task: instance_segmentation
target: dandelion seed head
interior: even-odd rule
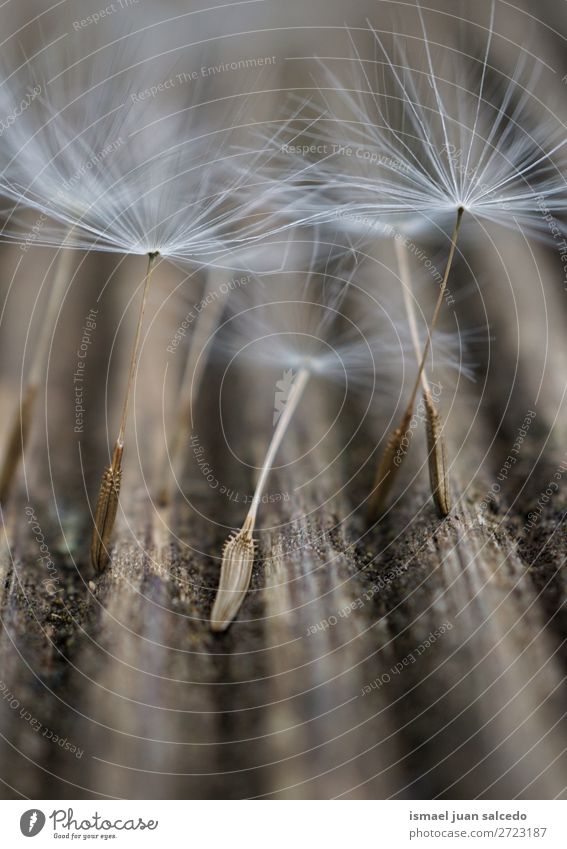
[[[84,39],[66,39],[63,48],[58,38],[47,39],[47,48],[22,61],[8,55],[0,70],[0,110],[8,111],[15,93],[23,98],[26,90],[39,92],[0,138],[0,195],[14,205],[0,231],[0,241],[24,242],[35,220],[42,219],[33,240],[36,245],[139,254],[157,253],[176,262],[207,263],[219,254],[259,236],[265,226],[263,198],[239,192],[243,177],[229,162],[238,155],[242,174],[254,166],[255,150],[237,152],[233,146],[243,119],[242,106],[227,100],[220,109],[209,105],[198,89],[176,84],[175,65],[186,42],[178,35],[179,53],[170,46],[169,35],[146,23],[141,34],[122,32],[119,27],[108,43],[85,44]]]
[[[522,226],[542,236],[549,231],[540,209],[543,201],[549,211],[565,211],[567,192],[564,178],[567,138],[549,107],[547,121],[534,121],[531,106],[538,67],[523,54],[509,77],[499,71],[493,58],[494,8],[487,24],[479,57],[471,55],[470,46],[457,43],[442,45],[431,42],[421,7],[417,4],[421,33],[412,37],[411,60],[408,55],[406,36],[394,35],[388,47],[384,33],[367,23],[376,48],[373,59],[362,54],[351,31],[346,33],[351,55],[323,60],[318,90],[319,114],[314,113],[312,99],[304,109],[294,110],[280,146],[290,189],[294,185],[305,217],[315,221],[340,219],[344,227],[365,237],[381,236],[389,224],[408,232],[438,228],[448,232],[460,207],[472,217],[510,227]]]

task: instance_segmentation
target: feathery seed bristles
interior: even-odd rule
[[[257,275],[244,286],[232,292],[228,304],[230,313],[211,342],[213,356],[226,363],[236,357],[246,361],[249,368],[280,372],[284,369],[298,370],[306,366],[315,377],[327,380],[344,389],[370,394],[379,386],[382,393],[394,375],[397,383],[404,358],[412,349],[406,321],[402,316],[396,316],[389,303],[384,303],[371,291],[366,291],[355,279],[362,265],[349,264],[349,257],[334,257],[334,245],[319,243],[308,273],[290,263],[283,271],[268,275]],[[453,339],[448,337],[444,353],[451,357]],[[296,259],[303,261],[303,252]]]
[[[227,183],[226,157],[222,154],[228,132],[220,131],[219,135],[203,133],[185,142],[183,150],[170,152],[161,150],[132,167],[132,144],[115,153],[112,164],[108,161],[90,193],[80,192],[85,197],[81,209],[75,212],[66,195],[53,190],[50,181],[38,175],[28,184],[10,177],[0,177],[0,193],[17,205],[0,231],[0,242],[24,242],[29,236],[29,225],[21,210],[31,209],[48,220],[34,239],[35,246],[60,246],[70,226],[74,234],[66,239],[66,246],[77,249],[144,255],[159,252],[163,257],[182,263],[206,264],[247,242],[262,238],[269,217],[262,215],[262,198],[249,198],[241,202],[237,180]],[[55,173],[52,183],[61,186],[61,176]],[[141,149],[147,151],[148,142],[138,139]],[[216,157],[210,146],[217,145]]]
[[[313,118],[310,102],[307,117],[295,114],[288,133],[293,143],[297,137],[326,151],[318,160],[309,160],[302,154],[286,154],[287,181],[304,201],[303,216],[310,221],[338,220],[365,238],[384,235],[384,228],[395,224],[400,230],[445,228],[459,207],[476,217],[514,228],[522,226],[542,236],[548,235],[548,226],[541,211],[541,200],[550,211],[565,209],[566,135],[549,107],[547,125],[533,122],[528,106],[533,82],[520,61],[512,78],[500,77],[490,63],[494,5],[483,55],[479,61],[458,46],[445,46],[450,57],[443,63],[433,53],[420,4],[416,4],[422,32],[423,64],[413,67],[405,53],[403,36],[393,36],[393,51],[388,51],[379,32],[368,24],[380,54],[375,62],[362,57],[349,30],[352,55],[341,62],[341,72],[347,64],[354,73],[346,80],[326,68],[326,81],[320,89],[320,117]],[[381,79],[371,79],[373,67],[382,71]]]
[[[0,87],[0,105],[9,106],[14,90],[25,92],[35,84],[39,95],[3,135],[0,147],[0,194],[15,205],[0,231],[0,241],[22,242],[29,238],[30,225],[24,214],[29,208],[42,217],[41,227],[34,234],[33,245],[59,246],[66,235],[69,248],[145,255],[157,251],[164,257],[180,262],[205,263],[221,253],[260,237],[277,215],[273,209],[267,211],[264,195],[241,191],[245,174],[256,169],[258,153],[251,148],[241,152],[232,147],[247,126],[243,104],[236,97],[229,112],[198,100],[192,85],[193,104],[175,102],[181,97],[181,86],[169,97],[156,96],[163,80],[169,78],[176,49],[165,40],[162,51],[157,36],[166,37],[160,28],[140,27],[140,35],[119,34],[95,48],[74,34],[64,51],[57,43],[24,63],[5,60]],[[183,43],[182,37],[174,32],[175,43]]]

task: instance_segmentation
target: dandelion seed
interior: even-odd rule
[[[421,375],[421,380],[426,418],[426,432],[428,448],[428,461],[431,487],[433,496],[440,515],[444,517],[450,512],[451,506],[450,489],[447,471],[446,452],[442,430],[441,416],[435,405],[425,368],[424,366]],[[414,346],[417,362],[419,368],[422,361],[417,323],[413,300],[411,296],[411,282],[407,259],[407,254],[400,242],[396,242],[396,248],[407,315]],[[431,327],[427,331],[431,335]]]
[[[251,577],[254,554],[254,546],[253,537],[258,509],[267,480],[279,448],[310,377],[310,372],[306,369],[301,369],[295,377],[283,412],[276,427],[265,458],[246,519],[240,531],[227,542],[223,554],[219,586],[211,614],[211,629],[218,632],[226,630],[238,612],[248,589]]]
[[[491,74],[490,57],[495,13],[492,3],[488,34],[479,73],[471,69],[466,53],[448,44],[452,57],[445,75],[436,68],[421,6],[417,3],[425,62],[424,69],[410,68],[400,37],[394,37],[396,56],[390,55],[377,31],[368,24],[381,54],[382,63],[363,60],[351,36],[354,63],[359,77],[349,89],[334,75],[328,72],[329,85],[320,91],[325,109],[319,119],[306,118],[306,140],[325,144],[331,153],[309,164],[300,157],[290,181],[300,188],[311,182],[304,216],[315,222],[337,219],[361,241],[378,237],[402,238],[410,231],[445,231],[449,222],[452,229],[447,263],[429,332],[435,331],[462,224],[469,220],[479,219],[549,237],[548,223],[541,211],[565,210],[565,137],[560,127],[534,125],[528,107],[532,78],[525,79],[526,60],[521,59],[507,85],[489,87]],[[402,424],[389,436],[370,505],[373,517],[384,501],[399,466],[391,467],[416,398],[425,361],[424,357]],[[445,514],[449,505],[443,446],[435,436],[441,433],[439,421],[428,412],[432,485],[438,510]],[[372,84],[367,67],[380,63],[384,72],[384,90]],[[348,120],[336,112],[337,102],[347,109]],[[430,396],[426,398],[426,411],[432,409]],[[345,150],[357,153],[346,157]]]
[[[425,366],[431,345],[432,335],[436,328],[454,256],[464,209],[459,208],[453,233],[445,270],[439,290],[432,318],[429,325],[427,339],[421,355],[418,354],[418,373],[400,426],[395,429],[389,437],[385,451],[379,463],[373,491],[369,500],[369,520],[374,521],[382,510],[401,462],[394,462],[396,456],[403,460],[405,453],[400,451],[401,441],[408,427],[412,417],[419,385],[424,383]],[[428,429],[434,456],[430,461],[435,463],[435,487],[432,483],[435,500],[444,516],[448,511],[442,512],[448,505],[448,487],[444,479],[440,482],[438,475],[445,470],[445,463],[436,458],[436,453],[444,450],[439,442],[440,428],[437,420],[434,426],[430,421]],[[430,399],[430,394],[426,378],[425,377],[424,395]]]
[[[233,314],[223,325],[214,353],[233,361],[236,355],[246,357],[254,369],[273,369],[278,375],[274,410],[271,414],[275,427],[254,493],[249,513],[240,531],[228,541],[223,554],[219,591],[211,617],[212,630],[225,630],[236,615],[248,588],[254,555],[253,540],[258,509],[268,476],[306,387],[311,380],[326,379],[349,390],[367,394],[368,406],[389,393],[387,387],[391,371],[398,372],[400,360],[399,335],[403,330],[381,314],[378,304],[354,282],[357,265],[348,266],[351,257],[342,256],[336,245],[315,240],[310,261],[305,264],[303,271],[290,269],[270,277],[267,286],[260,277],[255,285],[234,293],[231,301]],[[403,344],[408,345],[407,332]]]
[[[99,570],[107,561],[107,540],[114,520],[128,404],[139,353],[139,338],[153,263],[157,255],[172,262],[207,268],[222,255],[262,236],[274,211],[264,216],[265,197],[238,193],[242,178],[226,165],[229,147],[236,125],[228,121],[218,129],[200,116],[198,104],[166,114],[157,99],[134,96],[138,90],[149,90],[166,77],[159,50],[154,57],[145,43],[119,36],[84,55],[50,51],[4,75],[0,98],[8,92],[8,80],[24,89],[29,82],[37,83],[41,95],[0,140],[0,194],[15,205],[0,230],[0,242],[25,242],[28,229],[25,213],[31,210],[41,215],[43,225],[34,235],[33,245],[146,255],[149,259],[117,446],[110,469],[105,473],[97,507],[93,543],[93,562]],[[12,439],[6,473],[9,477],[26,430],[25,423],[19,425],[20,439]],[[249,151],[249,167],[254,165],[255,151]],[[73,49],[81,50],[73,38]]]
[[[357,244],[376,238],[402,238],[411,231],[433,235],[455,228],[455,221],[484,220],[549,238],[549,224],[542,210],[550,213],[565,210],[566,137],[561,127],[550,119],[548,124],[534,124],[528,102],[536,71],[527,77],[525,58],[520,59],[512,76],[488,92],[491,73],[490,58],[494,21],[493,2],[479,74],[475,60],[459,45],[446,45],[450,57],[444,74],[436,68],[421,6],[417,3],[424,55],[424,68],[411,68],[400,36],[394,37],[394,53],[389,53],[376,29],[367,23],[383,61],[363,59],[350,32],[352,56],[343,58],[355,72],[349,84],[327,69],[325,86],[318,89],[322,103],[318,118],[310,101],[304,118],[298,109],[285,131],[328,152],[311,162],[302,155],[286,154],[289,191],[295,191],[305,220],[313,222],[337,221],[358,239]],[[380,85],[373,83],[369,69],[378,64],[384,72]],[[268,169],[266,180],[276,179]]]

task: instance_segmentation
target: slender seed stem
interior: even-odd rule
[[[418,369],[421,364],[422,354],[420,343],[415,306],[411,283],[407,252],[399,240],[395,240],[395,247],[403,294],[405,309],[417,363]],[[421,381],[424,391],[430,391],[429,383],[425,368],[424,368],[421,374]]]
[[[259,505],[267,479],[284,436],[310,377],[310,371],[306,368],[301,368],[297,374],[294,380],[283,412],[278,422],[268,449],[260,474],[248,514],[244,524],[248,526],[253,530]]]
[[[428,328],[428,336],[419,360],[418,372],[401,423],[389,435],[386,446],[378,464],[374,486],[368,502],[368,519],[370,523],[376,521],[381,513],[405,454],[401,449],[402,440],[411,420],[418,390],[422,382],[425,366],[431,346],[432,336],[436,328],[454,257],[464,211],[464,207],[458,207],[456,221],[452,233],[449,252],[443,276],[431,321]]]
[[[432,336],[436,328],[447,285],[448,280],[453,261],[464,210],[464,207],[458,207],[457,216],[451,239],[450,248],[443,278],[440,287],[434,311],[428,330],[428,334],[426,342],[424,346],[418,371],[412,392],[406,409],[413,411],[416,396],[420,385],[421,379],[429,353],[432,341]]]
[[[237,614],[247,592],[251,577],[254,558],[254,544],[253,535],[258,509],[265,485],[281,443],[311,374],[308,369],[302,368],[296,375],[284,410],[275,429],[262,466],[248,513],[240,531],[229,539],[224,548],[218,589],[211,615],[211,631],[220,632],[227,629]]]
[[[138,319],[128,375],[126,391],[125,393],[117,443],[123,445],[128,413],[129,401],[135,380],[140,352],[141,334],[149,289],[153,270],[156,260],[160,254],[157,253],[148,254],[148,263],[143,288],[142,299]]]
[[[158,501],[161,506],[167,506],[171,501],[173,485],[181,476],[184,458],[191,431],[191,412],[201,387],[208,358],[203,352],[208,340],[219,322],[225,303],[225,298],[217,292],[218,276],[210,268],[207,272],[206,283],[202,298],[207,306],[200,314],[192,335],[181,384],[175,427],[173,432],[171,453],[168,454],[166,445],[162,473],[162,481],[158,495]]]
[[[57,258],[54,278],[51,286],[45,315],[42,321],[38,340],[33,352],[30,369],[19,405],[15,412],[8,436],[0,474],[0,503],[3,504],[7,501],[16,472],[24,452],[30,432],[34,408],[51,342],[53,338],[58,316],[69,279],[72,260],[72,249],[62,248]]]
[[[440,414],[436,407],[425,368],[422,369],[421,380],[426,420],[426,435],[428,451],[428,464],[431,489],[435,504],[441,516],[446,516],[450,512],[451,506],[450,487],[447,471],[446,454],[443,436],[443,426]],[[418,367],[422,359],[415,306],[413,298],[407,252],[397,239],[395,245],[403,292],[405,307]]]
[[[91,544],[91,564],[96,571],[103,572],[109,561],[109,545],[118,507],[122,473],[122,459],[130,396],[135,382],[141,347],[141,333],[151,278],[156,259],[160,254],[153,253],[148,255],[148,263],[143,288],[142,297],[131,358],[118,435],[114,448],[110,466],[103,473],[96,506]]]

